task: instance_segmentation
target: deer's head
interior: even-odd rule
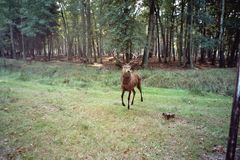
[[[126,64],[122,66],[122,75],[125,77],[130,77],[130,76],[132,72],[131,65],[130,64]]]

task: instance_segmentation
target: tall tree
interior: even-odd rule
[[[88,39],[87,37],[88,46],[87,44],[88,48],[88,53],[87,51],[88,55],[89,61],[92,62],[92,29],[91,14],[91,9],[90,0],[87,0],[86,5],[86,11],[87,27],[87,35]]]
[[[221,0],[221,8],[220,6],[221,10],[221,14],[220,23],[220,27],[219,42],[219,57],[220,55],[219,61],[219,65],[221,68],[225,67],[225,63],[224,48],[224,44],[223,40],[224,32],[224,25],[223,27],[224,23],[223,25],[224,21],[224,12],[225,4],[225,0]]]
[[[147,1],[149,2],[149,14],[148,29],[147,40],[146,45],[144,49],[144,53],[142,63],[142,65],[144,68],[148,66],[148,60],[151,44],[154,31],[154,20],[155,20],[154,16],[155,4],[155,0],[151,0]]]
[[[186,48],[186,54],[187,58],[186,58],[187,60],[186,65],[187,65],[191,68],[193,68],[192,53],[192,26],[193,10],[193,0],[188,0],[187,13],[186,27],[187,31]]]

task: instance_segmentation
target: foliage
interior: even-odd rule
[[[142,23],[140,14],[142,5],[133,1],[126,1],[123,3],[120,1],[109,1],[106,5],[105,7],[107,11],[103,19],[103,23],[107,25],[108,30],[107,35],[106,34],[107,38],[106,48],[116,48],[119,52],[123,52],[130,46],[128,45],[132,45],[133,49],[142,48],[143,46],[145,37],[143,33],[145,28],[143,23]]]
[[[20,18],[24,20],[23,21],[19,26],[23,34],[29,37],[35,37],[38,35],[47,35],[50,33],[54,33],[55,31],[54,26],[55,28],[56,24],[57,7],[54,0],[47,0],[49,1],[43,0],[23,0],[22,2],[22,6],[20,10],[21,16]]]

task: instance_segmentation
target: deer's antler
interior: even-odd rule
[[[123,62],[118,58],[114,55],[113,54],[113,58],[116,60],[115,65],[121,68],[122,68],[123,64]]]

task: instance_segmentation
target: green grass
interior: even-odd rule
[[[175,71],[144,70],[139,71],[143,77],[143,90],[144,102],[140,102],[139,92],[137,92],[134,106],[129,110],[125,107],[121,106],[119,81],[120,71],[93,68],[82,65],[63,63],[34,63],[34,65],[25,65],[21,62],[8,62],[8,68],[0,68],[0,150],[4,148],[13,148],[3,156],[26,159],[200,159],[203,154],[211,151],[214,145],[225,145],[227,141],[232,98],[225,95],[230,95],[233,87],[234,70],[227,69]],[[177,116],[172,120],[165,120],[162,116],[162,112],[174,112]],[[125,103],[127,99],[125,95]]]

